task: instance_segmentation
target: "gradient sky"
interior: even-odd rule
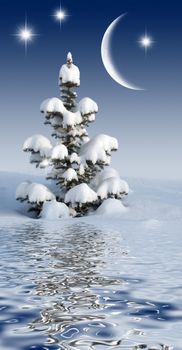
[[[61,5],[69,15],[60,28],[53,16],[55,10],[59,8],[60,2],[52,0],[20,0],[15,1],[0,0],[0,93],[1,115],[0,137],[1,143],[0,151],[1,155],[0,170],[5,170],[17,172],[36,173],[35,167],[28,164],[28,156],[22,152],[22,144],[27,137],[38,132],[50,137],[52,129],[43,125],[43,118],[39,111],[40,103],[46,98],[55,96],[59,97],[58,80],[59,67],[65,62],[67,52],[72,51],[74,62],[79,67],[81,74],[81,86],[77,89],[78,99],[88,96],[94,99],[99,106],[96,122],[91,125],[88,131],[92,135],[99,133],[105,133],[118,138],[120,147],[114,155],[112,164],[119,170],[122,176],[178,179],[182,177],[182,107],[182,47],[181,43],[182,29],[181,15],[182,11],[182,4],[180,0],[167,1],[163,0],[99,0],[62,0]],[[113,60],[117,68],[126,79],[134,84],[144,87],[146,91],[133,91],[125,88],[113,81],[106,71],[101,60],[100,49],[102,37],[109,24],[122,13],[128,13],[118,24],[113,34],[112,49]],[[25,55],[23,43],[18,42],[17,37],[12,35],[17,33],[18,28],[24,24],[26,13],[28,23],[39,36],[29,45],[27,55]],[[145,27],[156,43],[148,50],[147,57],[137,42],[145,31]]]

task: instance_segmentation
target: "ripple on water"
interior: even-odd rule
[[[165,344],[175,344],[175,340],[168,336],[168,331],[171,335],[171,327],[176,324],[176,332],[179,332],[178,325],[182,319],[182,314],[178,305],[168,300],[165,295],[164,302],[150,298],[145,291],[151,282],[151,289],[155,277],[150,277],[147,268],[152,264],[151,257],[142,269],[142,274],[136,275],[137,268],[141,263],[140,257],[134,256],[127,245],[120,230],[99,229],[93,225],[77,222],[63,222],[53,228],[41,221],[32,221],[7,226],[5,230],[1,230],[1,243],[0,252],[1,256],[0,269],[0,349],[4,350],[55,349],[97,350],[102,349],[137,349],[164,350],[179,349]]]

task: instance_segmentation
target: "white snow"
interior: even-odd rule
[[[62,125],[62,116],[54,115],[54,117],[50,119],[51,126],[56,127],[61,127]]]
[[[96,214],[99,215],[103,215],[109,217],[114,217],[119,216],[126,212],[127,210],[127,208],[122,204],[121,200],[110,198],[105,200],[104,200],[102,204],[100,205],[96,211]]]
[[[115,334],[121,333],[124,348],[131,348],[139,344],[146,344],[147,348],[159,349],[161,343],[166,344],[165,348],[181,349],[181,335],[182,331],[181,312],[181,237],[182,215],[182,182],[145,179],[127,179],[133,191],[122,201],[127,207],[127,211],[117,215],[108,215],[106,211],[85,217],[72,219],[48,221],[27,218],[27,213],[22,214],[25,204],[21,204],[14,200],[15,186],[24,179],[40,182],[45,180],[28,175],[0,172],[0,224],[2,232],[2,243],[5,252],[8,239],[21,238],[21,241],[31,240],[33,229],[42,240],[41,244],[48,247],[49,252],[51,243],[54,252],[57,242],[60,242],[62,256],[75,250],[75,242],[77,242],[76,248],[85,246],[89,249],[88,260],[94,258],[102,262],[96,265],[96,276],[105,276],[107,282],[103,289],[106,297],[102,298],[103,306],[113,309],[113,304],[116,310],[115,314],[107,313],[109,323],[116,322]],[[118,310],[118,298],[122,299],[122,310]],[[109,210],[109,213],[113,209],[113,203]],[[41,245],[35,243],[35,249]],[[94,253],[97,249],[98,258]]]
[[[43,218],[50,220],[53,220],[61,218],[68,218],[70,215],[69,209],[66,204],[59,202],[55,201],[57,200],[53,200],[49,202],[44,202],[40,216]]]
[[[59,73],[59,77],[63,84],[69,83],[73,83],[74,85],[79,86],[80,84],[80,72],[77,66],[72,63],[72,64],[68,66],[67,64],[62,65],[62,66]]]
[[[111,177],[107,178],[102,182],[98,188],[97,193],[99,198],[100,197],[102,199],[106,198],[110,195],[114,195],[115,196],[120,197],[126,194],[128,194],[129,190],[129,187],[126,181],[122,180],[118,177]]]
[[[31,203],[38,203],[53,200],[51,199],[55,199],[55,195],[44,185],[36,183],[27,182],[24,182],[20,183],[16,190],[15,197],[16,195],[16,199],[21,199],[25,200],[26,199]]]
[[[78,181],[78,179],[76,171],[72,168],[68,168],[61,176],[61,178],[63,178],[68,182],[70,182],[74,180]]]
[[[118,148],[118,144],[117,139],[107,135],[101,134],[99,134],[83,145],[82,146],[80,150],[80,154],[83,161],[90,161],[94,164],[99,161],[103,162],[107,164],[110,164],[110,152],[117,149]]]
[[[86,115],[94,113],[94,114],[98,112],[98,108],[97,103],[88,97],[86,97],[81,100],[80,101],[78,105],[78,108],[82,115]]]
[[[83,204],[86,203],[91,203],[97,200],[97,195],[87,184],[83,183],[74,187],[67,192],[65,198],[65,202],[68,203],[76,204],[79,203]]]
[[[92,182],[92,186],[97,189],[100,184],[106,179],[110,177],[116,177],[120,178],[120,176],[117,170],[111,167],[107,167],[104,169],[96,175]]]
[[[73,61],[71,52],[68,52],[67,56],[67,60],[71,61],[72,62]]]
[[[69,159],[70,157],[70,162],[73,163],[81,164],[80,163],[80,158],[77,153],[73,152],[70,156]]]
[[[28,199],[30,203],[39,203],[47,201],[51,201],[51,200],[55,199],[55,195],[44,185],[36,183],[33,183],[29,185],[28,192]]]
[[[66,109],[65,108],[62,101],[58,98],[56,97],[52,97],[54,98],[49,98],[43,101],[40,106],[40,111],[46,115],[46,114],[50,114],[59,113],[62,115]]]
[[[52,145],[49,139],[45,137],[42,135],[36,134],[26,139],[23,145],[23,150],[26,151],[35,152],[39,152],[42,157],[49,157],[52,149]]]
[[[82,118],[80,113],[79,111],[75,112],[73,112],[66,110],[63,115],[63,127],[71,126],[72,127],[76,125],[81,123],[82,122]]]
[[[31,184],[31,182],[24,182],[20,183],[16,189],[15,196],[16,199],[21,199],[23,200],[28,199],[29,189],[29,188]]]
[[[54,146],[52,150],[51,157],[54,160],[62,160],[66,158],[67,156],[68,158],[68,151],[67,147],[63,144],[59,144],[55,146]]]
[[[46,168],[46,167],[50,166],[50,160],[48,159],[44,159],[39,163],[39,167],[42,169]]]
[[[85,173],[85,169],[83,164],[80,164],[79,170],[78,171],[79,175],[83,175]]]
[[[95,121],[95,114],[93,114],[95,113],[91,114],[88,116],[88,120],[91,122]]]

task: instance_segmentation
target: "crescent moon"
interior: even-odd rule
[[[102,40],[101,47],[101,54],[102,60],[106,70],[113,80],[115,80],[117,83],[126,88],[134,90],[143,90],[143,89],[132,84],[127,81],[118,71],[115,67],[112,61],[110,45],[113,32],[115,27],[119,20],[123,18],[126,14],[122,14],[113,21],[109,26],[105,32]]]

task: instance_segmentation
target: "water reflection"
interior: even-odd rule
[[[51,223],[32,220],[24,224],[14,226],[13,230],[7,226],[6,232],[2,230],[0,274],[1,272],[0,314],[2,338],[2,350],[55,349],[75,349],[79,350],[102,349],[129,349],[168,350],[173,349],[161,342],[156,343],[149,335],[148,330],[158,332],[161,326],[161,322],[168,321],[173,317],[173,322],[181,321],[181,315],[177,313],[177,308],[171,303],[164,303],[135,296],[134,291],[145,285],[145,279],[138,278],[134,273],[132,278],[124,274],[124,266],[129,263],[132,267],[135,262],[124,242],[120,231],[101,230],[92,225],[79,221],[58,222],[54,227]]]

